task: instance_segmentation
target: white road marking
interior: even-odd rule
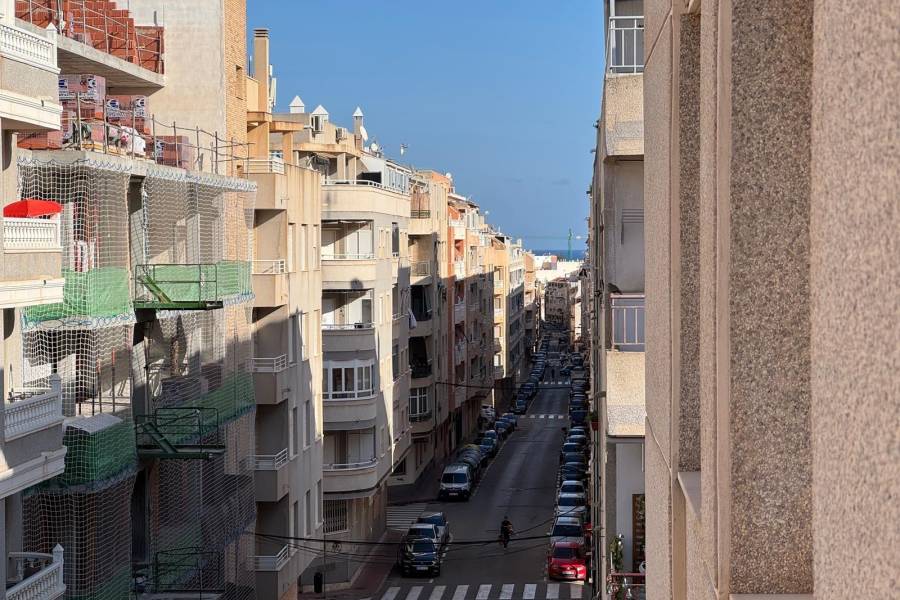
[[[536,593],[536,584],[526,584],[524,587],[523,596],[523,600],[534,600]]]
[[[555,600],[559,598],[559,584],[555,583],[547,583],[546,598],[548,600]]]
[[[580,599],[582,596],[582,587],[577,585],[569,585],[570,595],[570,599]]]
[[[407,595],[406,600],[418,600],[419,597],[423,589],[423,586],[413,586]]]
[[[498,600],[511,600],[513,597],[513,593],[515,585],[513,584],[503,584],[500,595]]]
[[[441,600],[445,591],[446,587],[442,585],[434,587],[429,597],[429,600]]]
[[[543,414],[539,415],[540,420],[541,419],[543,419],[547,416],[544,414]]]
[[[464,600],[468,590],[469,586],[467,585],[458,585],[455,590],[452,600]]]
[[[475,600],[488,600],[492,586],[493,585],[487,584],[483,584],[485,585],[480,585]]]
[[[382,597],[382,600],[394,600],[397,596],[400,591],[400,587],[390,587]]]

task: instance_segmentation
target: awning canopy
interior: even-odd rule
[[[49,200],[30,198],[21,200],[10,204],[4,207],[3,212],[3,217],[16,218],[30,218],[46,216],[58,214],[62,211],[62,205],[55,201]]]

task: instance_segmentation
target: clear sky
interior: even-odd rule
[[[457,192],[472,197],[489,215],[489,221],[532,248],[565,249],[568,229],[585,234],[595,131],[593,124],[599,114],[603,59],[602,0],[248,0],[248,29],[267,27],[271,33],[271,61],[276,72],[278,110],[285,110],[295,94],[301,97],[309,112],[322,103],[334,122],[352,128],[351,114],[358,104],[364,110],[366,128],[391,157],[415,166],[452,173]],[[408,144],[408,153],[400,158],[400,144]],[[545,240],[534,236],[559,236]]]

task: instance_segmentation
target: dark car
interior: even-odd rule
[[[583,481],[587,479],[587,471],[585,465],[576,463],[564,464],[560,469],[559,476],[560,481],[565,480],[567,476],[571,476],[570,479],[577,479]]]
[[[486,437],[479,440],[479,445],[485,455],[492,457],[496,455],[498,450],[497,441],[493,438]]]
[[[536,394],[537,387],[534,383],[528,382],[521,387],[520,391],[526,395],[526,397],[531,398]]]
[[[450,530],[449,523],[444,513],[440,512],[432,512],[428,513],[424,513],[417,519],[417,523],[432,524],[437,528],[440,542],[442,548],[446,546],[450,539]]]
[[[575,443],[580,444],[585,446],[588,445],[588,440],[586,436],[575,433],[570,432],[564,443]]]
[[[507,413],[497,421],[505,423],[508,427],[509,431],[508,433],[512,433],[516,429],[516,425],[513,419],[513,415]]]
[[[574,411],[570,413],[570,425],[574,426],[583,425],[585,424],[587,415],[587,411],[582,410],[580,411]]]
[[[565,366],[561,368],[560,373],[561,376],[569,376],[571,373],[571,367],[567,366]]]
[[[527,411],[527,403],[523,400],[517,399],[515,404],[512,409],[515,414],[519,414],[524,415]]]
[[[576,443],[570,443],[566,442],[568,443],[564,443],[560,452],[560,463],[565,462],[565,457],[567,454],[576,453],[583,454],[584,450],[584,446]]]
[[[419,539],[404,539],[400,545],[398,560],[398,564],[403,575],[422,574],[436,576],[440,575],[441,569],[442,557],[436,544],[430,539],[421,538]]]
[[[506,422],[501,420],[496,423],[494,428],[498,433],[501,439],[504,439],[510,435],[511,431],[510,425]]]
[[[518,418],[514,413],[510,412],[511,413],[505,413],[502,417],[506,418],[512,422],[512,425],[514,430],[517,428]]]

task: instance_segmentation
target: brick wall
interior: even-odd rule
[[[229,140],[233,139],[235,143],[246,143],[246,86],[245,79],[247,75],[246,18],[246,0],[224,0],[224,61],[226,72],[225,108],[226,112],[226,135]],[[236,147],[232,149],[236,156],[242,157],[246,155],[246,148]],[[239,161],[232,161],[226,170],[228,174],[234,174],[234,167],[240,164]]]

